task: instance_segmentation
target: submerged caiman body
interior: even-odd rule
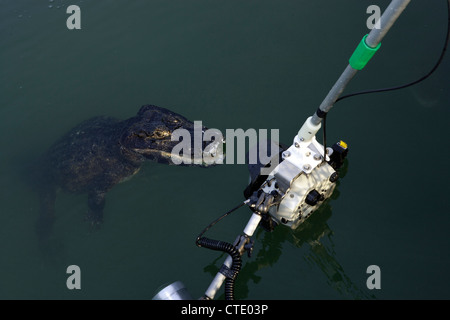
[[[40,161],[39,188],[41,203],[40,214],[38,222],[38,233],[42,236],[48,235],[55,217],[55,202],[57,188],[72,193],[88,193],[88,210],[87,219],[94,225],[100,224],[103,219],[103,209],[105,205],[105,195],[114,185],[131,177],[138,171],[145,160],[152,160],[160,163],[171,164],[171,150],[179,142],[170,140],[172,133],[179,128],[194,132],[194,124],[182,116],[167,109],[151,105],[144,105],[135,116],[124,121],[109,117],[97,117],[84,121],[72,129],[65,135],[51,146]],[[193,150],[189,150],[191,158],[195,156]],[[206,146],[203,142],[201,151]]]

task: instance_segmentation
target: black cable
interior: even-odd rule
[[[203,234],[207,231],[213,226],[227,216],[241,207],[245,204],[247,200],[225,213],[221,216],[212,222],[206,227],[201,232],[196,239],[196,245],[199,246],[199,242],[198,244],[199,239],[203,236]]]
[[[249,202],[251,199],[247,199],[237,206],[228,211],[212,222],[208,226],[203,229],[196,239],[196,244],[198,247],[202,247],[217,251],[225,252],[232,258],[232,262],[229,268],[224,264],[220,271],[226,278],[225,283],[225,300],[234,300],[234,290],[235,280],[239,273],[242,266],[241,254],[236,246],[230,243],[223,241],[211,239],[203,236],[204,233],[217,223],[230,214]],[[210,297],[204,297],[208,299]],[[275,203],[270,204],[274,205]]]
[[[365,94],[383,92],[396,90],[405,88],[416,84],[424,80],[430,76],[438,67],[441,63],[446,52],[448,46],[450,35],[450,0],[447,0],[448,21],[447,26],[447,33],[445,42],[440,56],[437,62],[431,70],[427,74],[416,80],[406,84],[392,87],[366,90],[345,95],[338,98],[335,103],[344,99],[354,96]]]
[[[327,113],[325,113],[325,114],[322,121],[323,123],[323,141],[324,152],[323,161],[327,162],[326,157],[326,139],[326,123]]]
[[[428,78],[438,67],[441,63],[445,55],[450,39],[450,0],[447,0],[447,10],[448,14],[447,31],[446,37],[443,48],[439,57],[433,68],[426,74],[420,78],[416,80],[403,85],[396,86],[392,87],[383,88],[366,90],[345,95],[338,98],[335,103],[344,99],[355,96],[365,94],[384,92],[396,90],[406,88],[410,86],[414,85]],[[326,118],[327,112],[323,117],[323,135],[324,155],[324,159],[326,156]]]
[[[202,236],[204,233],[217,223],[227,216],[241,207],[248,202],[246,199],[245,201],[228,211],[205,227],[196,239],[196,246],[201,247],[207,248],[213,250],[224,252],[229,254],[232,259],[232,263],[230,268],[228,272],[222,273],[226,276],[225,285],[225,296],[226,300],[234,300],[234,288],[235,280],[237,276],[240,271],[242,264],[241,256],[239,251],[233,244],[226,242],[218,240],[210,239]]]
[[[235,280],[242,266],[242,262],[241,257],[239,251],[233,244],[222,241],[210,239],[202,237],[196,240],[199,247],[203,247],[214,250],[224,252],[229,254],[232,259],[232,263],[230,268],[224,268],[229,270],[227,273],[226,269],[223,274],[226,276],[225,285],[225,300],[234,300],[234,288]]]

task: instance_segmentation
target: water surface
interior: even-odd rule
[[[39,199],[27,183],[26,168],[58,138],[82,120],[102,114],[124,119],[133,116],[143,104],[156,104],[218,129],[279,128],[281,141],[289,145],[302,124],[316,109],[346,65],[348,58],[366,30],[366,7],[373,3],[384,9],[389,1],[323,1],[289,0],[229,1],[182,0],[162,1],[0,0],[0,299],[151,299],[161,285],[181,279],[194,297],[202,296],[225,256],[194,246],[195,237],[208,223],[243,200],[248,174],[245,165],[223,165],[208,169],[167,166],[147,163],[131,181],[115,186],[107,197],[104,226],[93,233],[83,219],[88,204],[84,195],[59,194],[56,203],[57,219],[51,245],[42,251],[33,228],[39,209]],[[256,231],[254,256],[246,258],[236,286],[237,299],[449,299],[450,261],[448,175],[449,56],[426,82],[400,91],[356,97],[338,103],[329,114],[327,127],[329,143],[342,139],[350,145],[345,177],[341,180],[333,196],[306,224],[294,231],[281,227],[272,232]],[[415,80],[427,72],[438,58],[445,35],[446,22],[445,1],[413,1],[383,41],[383,46],[366,68],[354,78],[346,92],[401,84]],[[243,229],[251,213],[245,206],[209,231],[208,236],[231,242]],[[73,3],[81,8],[81,30],[67,30],[65,9]],[[75,263],[82,271],[82,290],[68,290],[66,268]],[[367,266],[378,265],[381,271],[381,290],[367,290]]]

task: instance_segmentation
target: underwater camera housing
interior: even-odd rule
[[[316,139],[315,135],[321,126],[312,124],[310,116],[295,137],[292,145],[287,148],[279,147],[279,151],[275,150],[275,155],[269,163],[259,163],[255,165],[249,165],[250,177],[250,183],[244,191],[244,196],[250,199],[250,209],[262,215],[261,227],[271,232],[276,225],[281,224],[294,229],[306,219],[328,198],[332,195],[339,176],[337,170],[341,167],[348,152],[347,144],[341,140],[331,147],[325,149]],[[277,159],[282,159],[268,175],[261,174],[261,168],[267,169],[275,164]]]

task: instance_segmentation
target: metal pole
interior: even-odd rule
[[[365,41],[367,46],[372,48],[376,48],[397,19],[409,3],[411,0],[392,0],[391,2],[380,18],[380,29],[372,29]],[[327,113],[333,106],[333,105],[342,93],[347,85],[358,71],[349,64],[339,78],[321,104],[319,108],[323,113]],[[319,125],[323,117],[321,117],[315,112],[311,119],[312,125]]]
[[[205,293],[205,297],[209,299],[214,299],[215,295],[222,285],[226,278],[221,272],[218,272],[208,288]],[[261,215],[257,213],[253,213],[251,217],[244,230],[244,235],[249,238],[251,237],[256,230],[261,220]],[[227,267],[231,267],[232,262],[232,258],[228,255],[224,263]],[[240,244],[243,246],[245,243]],[[240,250],[243,248],[237,248]]]

